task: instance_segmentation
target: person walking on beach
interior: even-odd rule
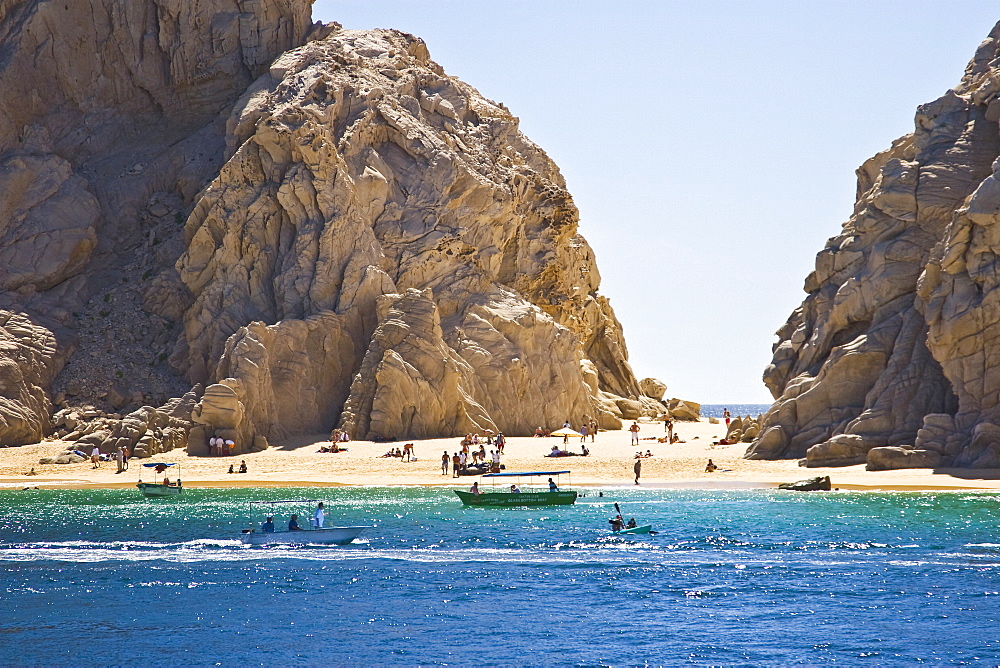
[[[730,411],[729,413],[728,408],[724,408],[723,415],[728,432],[728,427],[730,426],[731,418]]]
[[[502,454],[504,451],[505,442],[505,437],[501,431],[497,435],[495,443],[498,453]]]
[[[595,436],[598,430],[598,426],[596,420],[591,419],[590,423],[590,432],[591,442],[594,443]]]
[[[586,440],[588,429],[587,423],[584,423],[582,427],[581,428],[581,443],[584,443]]]
[[[91,459],[94,469],[100,468],[100,450],[98,446],[95,446],[92,450]]]
[[[628,428],[631,433],[631,443],[637,445],[639,444],[639,434],[640,428],[637,422],[633,422],[633,424]]]
[[[447,451],[444,451],[441,459],[442,475],[447,475],[449,467],[449,463],[450,459]]]
[[[635,484],[639,486],[639,480],[641,473],[642,459],[636,459],[635,463],[633,468],[635,476]]]

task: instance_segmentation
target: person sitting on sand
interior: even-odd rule
[[[649,449],[648,448],[644,456],[647,458],[653,457],[653,455]]]
[[[513,483],[510,487],[510,492],[514,494],[522,493],[521,492],[521,491],[517,485]]]
[[[582,456],[589,456],[590,452],[586,445],[582,445]]]
[[[275,528],[273,520],[273,516],[268,516],[262,526],[261,528],[263,532],[270,533],[275,531]]]
[[[330,453],[336,453],[340,452],[340,448],[338,442],[332,442],[330,447],[329,450]]]
[[[247,473],[248,470],[247,467],[245,460],[241,460],[241,464],[238,472],[241,473]]]
[[[297,514],[292,514],[288,523],[288,531],[304,531],[299,525],[297,519]]]
[[[705,469],[706,472],[715,472],[717,469],[717,467],[711,459],[709,459]]]
[[[478,481],[474,482],[470,488],[469,492],[475,495],[480,495],[481,493],[479,486]]]
[[[550,453],[546,456],[551,457],[559,457],[564,455],[564,451],[560,450],[559,446],[553,445],[550,451]]]
[[[545,435],[541,426],[538,426],[535,431],[534,436],[537,437],[542,437]]]
[[[670,444],[679,443],[686,443],[686,441],[680,439],[679,435],[675,433],[672,438],[670,442],[672,443]]]
[[[233,464],[231,464],[228,471],[229,474],[233,474],[235,473],[235,469]]]

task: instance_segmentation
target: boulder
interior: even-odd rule
[[[666,384],[659,380],[654,378],[645,378],[639,381],[639,386],[643,395],[657,401],[662,401],[665,392],[667,388]]]
[[[693,402],[673,398],[667,402],[668,412],[671,418],[675,420],[686,421],[697,421],[700,417],[700,404]]]
[[[851,434],[846,434],[833,437],[824,442],[811,447],[806,452],[806,467],[846,466],[863,463],[867,460],[869,448],[860,436]]]
[[[790,483],[784,483],[777,486],[781,489],[796,491],[830,491],[832,487],[831,481],[829,476],[821,476]]]
[[[915,449],[911,446],[889,446],[873,448],[868,452],[866,470],[874,471],[913,468],[936,468],[942,463],[942,455],[935,451]]]

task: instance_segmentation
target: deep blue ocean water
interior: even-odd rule
[[[500,665],[860,665],[869,666],[1000,664],[1000,495],[987,493],[915,493],[650,490],[592,489],[573,507],[527,510],[465,509],[449,490],[417,488],[328,488],[318,489],[187,490],[182,499],[144,500],[134,490],[0,491],[0,663],[7,665]],[[245,548],[234,539],[246,522],[249,499],[324,498],[330,502],[329,524],[374,523],[363,542],[341,547]],[[605,530],[616,500],[626,513],[661,530],[657,536],[615,537]]]
[[[703,417],[711,417],[722,418],[724,409],[728,409],[732,417],[749,415],[755,417],[766,412],[770,408],[771,404],[702,404],[700,415]]]

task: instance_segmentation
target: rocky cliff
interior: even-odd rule
[[[809,465],[868,463],[869,468],[945,465],[1000,468],[1000,372],[992,361],[1000,357],[1000,270],[1000,176],[1000,131],[1000,24],[977,51],[958,87],[917,110],[914,132],[894,142],[890,148],[870,159],[858,171],[858,193],[853,216],[817,256],[816,269],[805,281],[806,299],[779,331],[773,359],[763,378],[777,401],[762,421],[760,434],[746,453],[749,458],[805,457]]]
[[[209,386],[193,414],[192,450],[199,451],[206,434],[224,430],[245,446],[340,426],[358,437],[404,438],[493,429],[516,434],[589,415],[612,427],[622,418],[663,411],[663,405],[644,396],[629,367],[621,328],[599,287],[593,252],[577,231],[578,213],[555,164],[519,131],[512,113],[441,70],[419,38],[392,31],[348,31],[309,23],[310,0],[64,0],[0,0],[0,256],[0,444],[36,441],[52,429],[51,411],[63,408],[55,423],[77,425],[83,414],[122,412],[160,403],[176,428],[178,399],[193,387]],[[135,423],[168,423],[146,411]]]

